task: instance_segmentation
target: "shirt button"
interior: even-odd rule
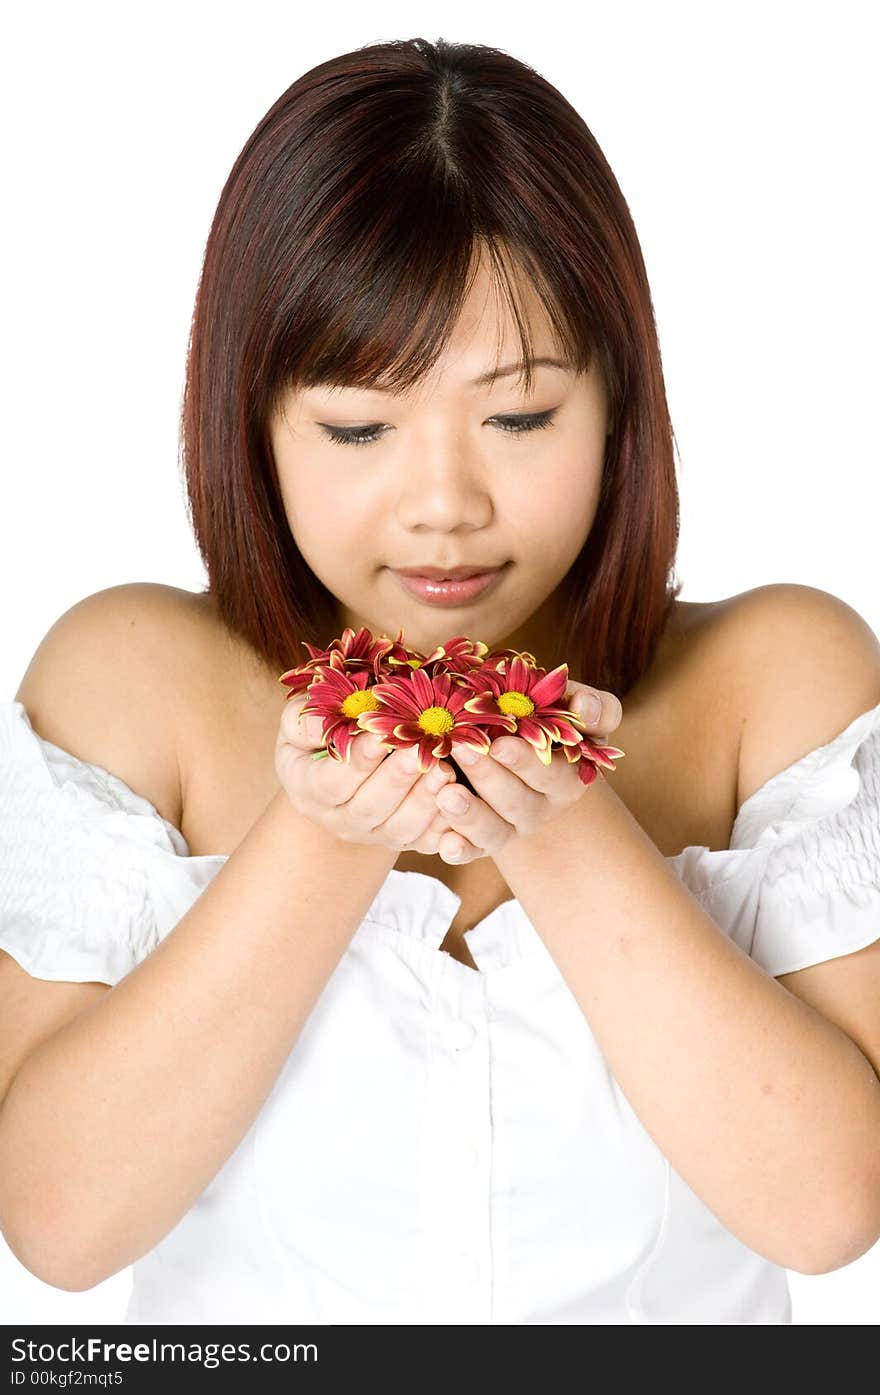
[[[442,1026],[439,1033],[442,1044],[454,1051],[460,1051],[465,1050],[473,1044],[477,1033],[473,1025],[464,1020],[459,1019],[447,1023]]]

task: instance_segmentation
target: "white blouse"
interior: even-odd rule
[[[478,972],[438,949],[461,901],[431,875],[391,870],[326,985],[251,1128],[190,1210],[156,1247],[135,1263],[127,1323],[510,1324],[772,1324],[792,1321],[787,1274],[733,1237],[676,1173],[630,1108],[555,962],[516,899],[500,905],[464,935]],[[115,776],[37,736],[20,701],[0,705],[0,944],[32,977],[117,984],[172,929],[224,864],[224,856],[191,856],[182,834]],[[834,739],[772,777],[740,809],[727,851],[691,846],[668,861],[720,928],[773,977],[856,951],[880,937],[880,705],[860,715]]]

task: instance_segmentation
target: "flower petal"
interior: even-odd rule
[[[545,674],[534,683],[529,692],[529,696],[536,706],[545,707],[556,706],[560,697],[564,694],[568,681],[568,665],[564,663]]]

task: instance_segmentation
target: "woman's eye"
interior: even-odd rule
[[[541,413],[507,417],[497,417],[493,419],[506,434],[520,435],[546,427],[550,425],[557,409],[552,409]]]
[[[346,428],[320,424],[332,442],[339,444],[360,446],[374,443],[384,429],[381,424],[371,424],[363,426]],[[522,435],[549,426],[557,409],[552,409],[541,413],[515,416],[496,417],[492,419],[505,434]]]
[[[378,434],[382,429],[380,425],[371,425],[360,427],[344,428],[321,424],[322,428],[327,434],[330,440],[338,444],[353,445],[361,445],[370,444],[378,439]]]

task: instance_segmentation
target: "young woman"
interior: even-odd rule
[[[493,48],[417,40],[364,47],[308,71],[272,106],[233,165],[208,240],[192,329],[182,427],[188,499],[210,584],[199,596],[156,585],[124,585],[81,600],[46,635],[0,723],[0,1226],[21,1262],[52,1285],[80,1291],[134,1263],[129,1322],[506,1323],[783,1323],[791,1320],[785,1269],[821,1273],[863,1254],[880,1232],[880,646],[865,621],[841,600],[803,585],[774,585],[708,604],[683,604],[670,581],[679,526],[672,437],[645,266],[625,200],[589,129],[558,92],[526,65]],[[363,626],[427,653],[457,634],[569,666],[569,700],[626,758],[587,786],[563,757],[543,766],[522,738],[505,734],[472,766],[454,751],[435,780],[364,732],[344,762],[310,760],[319,740],[278,678],[316,646]],[[482,572],[469,588],[407,580],[404,574]]]

